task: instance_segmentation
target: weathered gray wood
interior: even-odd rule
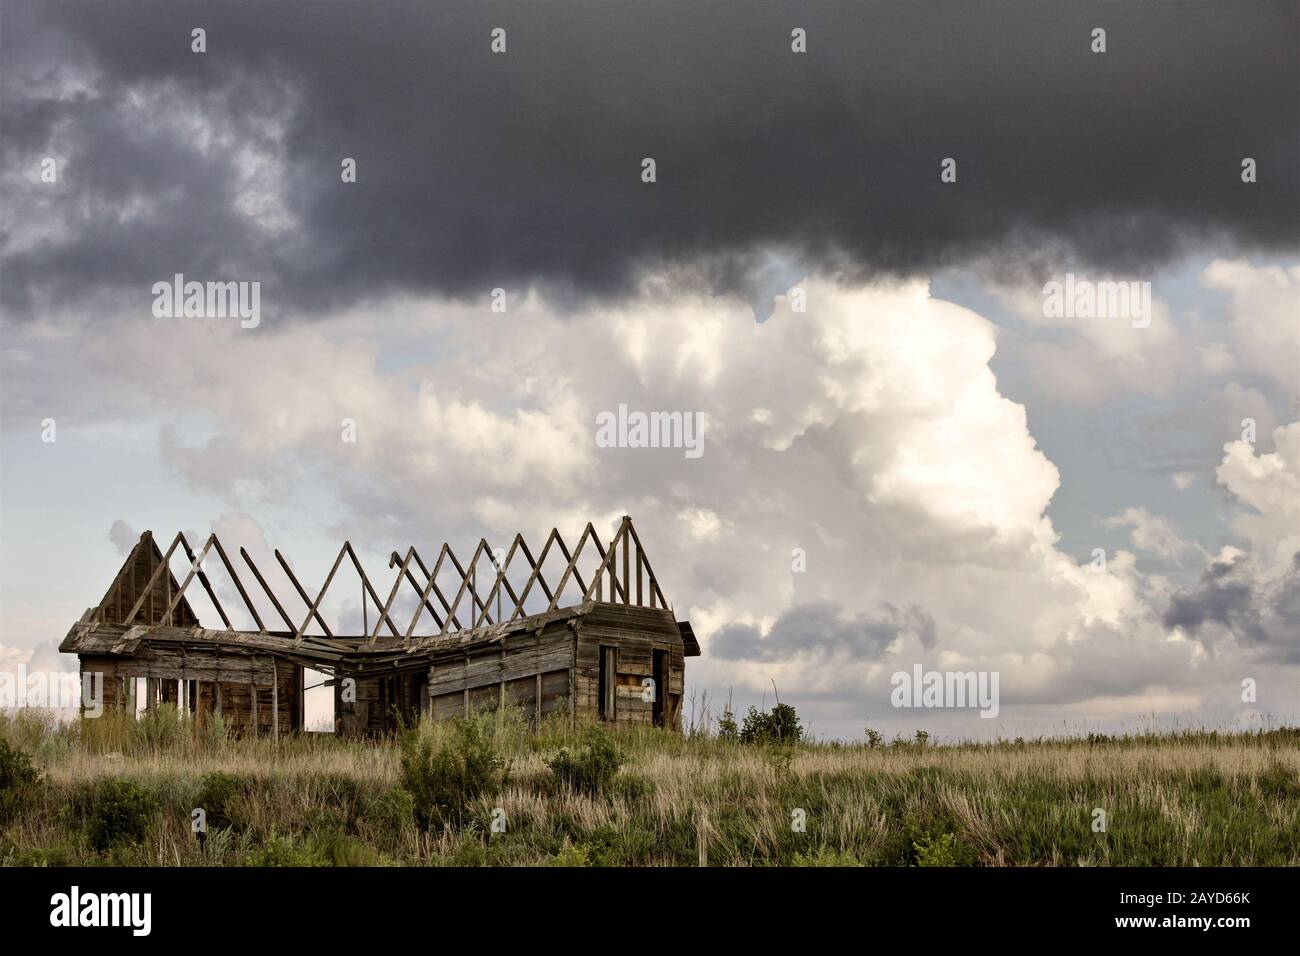
[[[273,674],[272,697],[272,723],[273,729],[272,736],[274,741],[278,743],[279,737],[279,680],[278,669],[272,661]]]
[[[284,572],[305,604],[312,608],[312,602],[296,577],[287,561],[277,548],[273,553]],[[324,619],[319,613],[314,613],[317,621],[327,637],[333,637],[332,633]],[[297,628],[291,628],[296,634]]]
[[[213,533],[212,542],[220,558],[246,607],[250,613],[261,632],[265,632],[266,628],[255,607],[251,601],[244,587],[217,536]],[[230,627],[228,621],[226,626]]]
[[[202,561],[216,540],[215,534],[210,535],[205,543],[202,553],[197,559],[188,542],[182,534],[181,538],[187,559],[190,561],[190,570],[175,597],[170,600],[164,615],[165,623],[173,624],[173,610],[196,573],[227,629],[234,629],[206,574],[201,567]]]
[[[408,566],[404,572],[404,577],[421,597],[420,607],[417,607],[417,621],[423,607],[427,607],[438,626],[442,627],[442,620],[433,606],[428,600]],[[415,559],[421,569],[427,576],[427,572],[415,548],[411,546],[410,553]],[[399,556],[395,550],[390,557],[390,568],[399,563]]]
[[[280,616],[288,630],[293,631],[295,627],[277,597],[271,589],[254,563],[246,549],[241,546],[240,553],[256,579]]]
[[[178,533],[165,553],[163,559],[150,577],[139,597],[124,619],[123,623],[132,622],[143,605],[146,598],[150,598],[150,619],[152,623],[152,598],[154,586],[159,576],[165,572],[170,574],[169,561],[175,549],[183,540],[183,536]]]
[[[439,634],[447,633],[449,625],[454,625],[459,630],[462,626],[436,582],[437,576],[450,549],[444,542],[432,571],[427,570],[417,551],[415,557],[418,565],[427,578],[427,584],[421,592],[421,602],[404,635],[406,639],[410,639],[431,593],[437,596],[447,615],[447,623],[442,622],[435,613],[435,619],[439,624],[440,629]]]
[[[338,706],[339,729],[347,733],[382,733],[388,728],[390,704],[407,713],[413,706],[436,717],[518,706],[538,720],[565,704],[571,719],[594,712],[600,702],[600,645],[611,646],[607,706],[615,722],[651,722],[659,709],[667,722],[674,719],[684,684],[684,655],[699,651],[687,622],[678,623],[664,600],[631,520],[625,515],[607,548],[588,522],[573,552],[554,528],[537,560],[520,534],[499,563],[491,556],[495,580],[485,594],[476,588],[479,565],[490,549],[483,537],[466,567],[445,544],[431,573],[414,547],[389,559],[396,576],[387,599],[381,602],[349,541],[344,543],[315,599],[310,599],[278,550],[274,553],[307,609],[306,619],[296,627],[244,548],[242,556],[284,623],[285,631],[268,631],[218,539],[212,534],[196,558],[181,534],[164,556],[144,534],[98,608],[87,610],[59,647],[80,656],[82,669],[99,669],[106,675],[106,692],[116,705],[128,706],[128,685],[143,677],[148,708],[164,699],[207,712],[225,710],[237,731],[259,733],[269,718],[272,740],[303,725],[304,667],[312,667],[357,682],[357,701]],[[214,595],[225,629],[200,628],[184,596],[194,577],[211,587],[200,560],[215,548],[259,630],[235,631]],[[346,553],[363,581],[363,600],[380,610],[375,626],[358,636],[335,637],[320,610]],[[401,634],[391,616],[404,578],[420,597],[411,625]],[[175,582],[168,563],[177,546],[184,546],[192,566],[183,583]],[[448,559],[461,578],[451,603],[438,586],[439,573]],[[553,547],[567,562],[554,591],[542,571]],[[660,684],[661,707],[640,699],[642,678],[654,676]],[[519,559],[531,565],[524,589],[517,594],[508,574]],[[427,608],[440,629],[437,634],[416,638],[414,628]],[[525,602],[539,586],[549,602],[544,612],[528,615]],[[586,581],[578,567],[588,546],[595,551],[596,573]],[[150,610],[140,625],[105,621],[116,615],[135,622],[146,602]],[[581,597],[565,607],[567,584],[574,578]],[[327,634],[323,638],[304,633],[314,619]],[[413,575],[412,562],[427,576],[422,586]],[[466,593],[470,596],[470,616],[460,620]],[[430,596],[434,594],[448,614],[441,619]],[[288,708],[286,728],[280,727],[282,705]],[[662,652],[662,666],[656,669],[654,653]],[[606,572],[609,576],[609,599],[604,601]],[[122,615],[129,599],[136,607]]]
[[[364,594],[368,594],[371,600],[378,607],[381,603],[349,541],[345,541],[344,548],[352,562],[354,567],[361,579],[364,590]],[[381,621],[386,622],[393,636],[401,636],[394,624],[384,616]]]
[[[345,541],[344,545],[340,550],[316,598],[312,601],[307,615],[303,623],[295,632],[294,636],[295,640],[301,640],[314,615],[319,621],[321,619],[318,610],[319,605],[332,581],[339,567],[344,556],[349,551],[348,542]]]

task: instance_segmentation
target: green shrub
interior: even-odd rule
[[[1268,798],[1274,800],[1293,799],[1300,796],[1300,779],[1281,762],[1273,761],[1256,779],[1260,792]]]
[[[401,786],[392,786],[376,799],[367,816],[367,822],[374,832],[390,837],[399,837],[405,828],[409,827],[415,816],[415,804],[411,793]]]
[[[28,868],[39,867],[66,867],[74,865],[74,852],[70,847],[60,844],[48,847],[31,847],[8,854],[0,849],[0,865]]]
[[[863,863],[851,854],[821,846],[815,852],[803,853],[795,853],[791,865],[797,867],[829,868],[848,867],[863,867]]]
[[[739,728],[729,704],[723,711],[718,723],[718,739],[723,742],[733,743],[737,741],[739,736]]]
[[[264,846],[246,858],[246,865],[257,867],[318,867],[328,865],[326,860],[311,846],[297,842],[290,837],[277,835],[273,831]]]
[[[189,734],[188,715],[182,715],[174,704],[164,703],[147,708],[130,727],[129,746],[134,753],[146,752],[155,754],[176,749]]]
[[[238,804],[251,789],[249,776],[217,771],[203,777],[195,806],[204,810],[208,829],[226,828],[234,825],[239,816]]]
[[[606,732],[597,726],[587,727],[585,734],[585,745],[572,753],[565,747],[546,763],[561,785],[573,790],[593,795],[603,792],[611,783],[626,758]]]
[[[921,867],[952,867],[958,865],[956,840],[954,833],[941,833],[943,834],[928,835],[913,843],[913,848],[916,855],[916,866]]]
[[[503,785],[504,765],[479,721],[456,718],[448,733],[436,732],[427,724],[404,732],[401,745],[401,784],[411,794],[415,821],[423,829],[440,828],[446,825],[461,826],[464,822],[471,804],[483,796],[495,795]]]
[[[373,866],[381,862],[378,854],[359,840],[336,830],[329,830],[313,834],[307,840],[308,853],[323,865],[332,866]]]
[[[158,810],[158,802],[152,794],[135,783],[125,780],[108,780],[99,785],[89,822],[88,837],[92,847],[101,852],[115,846],[141,843]]]
[[[194,730],[194,737],[197,744],[203,749],[210,752],[220,751],[231,739],[231,730],[229,724],[219,712],[210,712],[204,714],[203,718],[195,723]]]
[[[795,710],[791,705],[778,703],[770,712],[763,712],[752,706],[748,709],[739,737],[741,743],[751,744],[758,743],[798,743],[803,737],[803,730]]]
[[[582,845],[565,844],[550,860],[550,865],[554,867],[591,867],[592,861],[588,849]]]
[[[29,799],[35,792],[40,776],[26,753],[15,747],[11,747],[7,741],[0,739],[0,824],[8,822]]]

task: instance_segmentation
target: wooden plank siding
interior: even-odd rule
[[[558,621],[546,626],[540,633],[512,635],[496,646],[436,661],[429,671],[430,710],[435,720],[462,716],[472,712],[496,710],[503,702],[519,708],[532,719],[566,709],[578,719],[599,719],[599,658],[601,645],[617,647],[616,702],[611,721],[616,724],[650,724],[653,720],[654,703],[643,699],[643,679],[653,676],[653,651],[665,651],[668,664],[668,686],[657,690],[664,695],[665,726],[677,729],[684,678],[684,657],[680,631],[670,610],[597,602],[574,623]]]
[[[600,720],[600,647],[617,647],[615,672],[608,677],[614,682],[613,715],[606,713],[605,720],[618,724],[653,724],[654,703],[643,699],[645,678],[653,678],[653,652],[658,649],[667,653],[668,675],[667,688],[656,688],[656,693],[664,694],[664,725],[672,729],[679,729],[681,696],[684,688],[684,656],[681,635],[671,611],[603,602],[581,619],[577,632],[574,711],[577,719]]]
[[[302,730],[302,667],[290,661],[279,660],[267,654],[251,655],[224,653],[213,647],[195,648],[151,645],[128,657],[80,655],[81,673],[103,673],[104,710],[135,710],[137,704],[170,704],[187,709],[198,719],[205,715],[219,712],[234,734],[244,735],[254,733],[264,736],[293,733]],[[136,693],[137,680],[142,686],[142,697]]]
[[[431,712],[435,720],[463,716],[474,712],[495,711],[503,704],[518,708],[532,721],[567,704],[569,693],[569,674],[573,663],[574,631],[567,620],[555,620],[536,631],[512,634],[493,645],[465,651],[458,656],[440,655],[429,668],[428,683]]]
[[[611,601],[585,602],[567,614],[549,612],[523,623],[499,625],[470,640],[441,639],[407,643],[399,639],[331,643],[333,658],[318,666],[334,677],[335,731],[344,736],[366,737],[394,733],[400,719],[411,724],[426,714],[441,720],[510,705],[533,721],[559,713],[580,721],[601,719],[601,647],[613,648],[605,720],[617,725],[652,725],[660,708],[645,696],[644,680],[655,677],[655,654],[660,652],[665,686],[654,688],[662,702],[662,723],[669,729],[679,729],[685,654],[682,631],[669,609],[623,604],[621,593]],[[68,640],[79,649],[82,670],[103,672],[106,708],[134,708],[135,679],[141,678],[144,701],[174,701],[198,716],[219,711],[235,733],[262,736],[302,732],[305,716],[304,665],[313,666],[325,640],[298,642],[277,633],[238,635],[228,640],[216,631],[188,632],[169,626],[139,627],[99,623],[74,632]],[[344,700],[345,681],[352,693]]]

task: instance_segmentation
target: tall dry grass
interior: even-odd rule
[[[163,711],[142,722],[120,714],[63,726],[35,711],[0,717],[0,737],[30,755],[44,777],[18,817],[0,825],[0,864],[248,865],[722,865],[1300,865],[1300,732],[1291,729],[1240,735],[1203,733],[940,746],[897,743],[877,747],[806,743],[791,747],[750,747],[647,729],[613,734],[627,761],[606,791],[590,795],[560,786],[546,763],[561,748],[582,747],[582,730],[555,719],[534,730],[509,711],[477,718],[507,766],[502,790],[475,803],[464,826],[423,833],[414,825],[395,740],[350,741],[308,734],[278,741],[229,739],[224,730]],[[96,853],[84,836],[104,780],[131,780],[157,805],[144,840]],[[191,829],[192,810],[216,801],[222,825],[210,827],[201,846]],[[425,724],[414,731],[446,744],[451,726]],[[492,819],[504,812],[505,832],[492,832]],[[1105,830],[1095,829],[1098,809],[1105,813]]]

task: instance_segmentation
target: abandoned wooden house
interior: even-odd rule
[[[349,542],[344,543],[315,598],[311,598],[282,553],[275,551],[282,591],[278,595],[245,548],[239,551],[259,589],[255,601],[215,533],[197,554],[181,533],[163,553],[150,532],[143,533],[100,603],[74,624],[59,649],[78,654],[84,687],[102,685],[103,709],[144,709],[169,702],[197,717],[217,713],[235,733],[273,736],[306,730],[306,676],[315,671],[333,688],[335,732],[351,736],[384,734],[423,714],[438,720],[512,705],[533,721],[558,712],[570,718],[680,728],[685,658],[700,654],[690,623],[676,620],[629,517],[624,516],[606,548],[589,522],[572,552],[554,529],[536,558],[520,534],[507,551],[493,549],[482,539],[466,565],[444,543],[431,570],[414,547],[388,559],[394,578],[385,600],[381,600]],[[327,622],[322,604],[346,555],[361,580],[361,632],[345,635]],[[186,592],[197,578],[224,626],[203,627]],[[219,584],[228,602],[236,593],[253,626],[236,629],[218,596]],[[283,599],[290,590],[303,609],[292,619]],[[173,555],[182,548],[183,580],[172,574]],[[264,621],[272,610],[285,627],[271,630]]]

